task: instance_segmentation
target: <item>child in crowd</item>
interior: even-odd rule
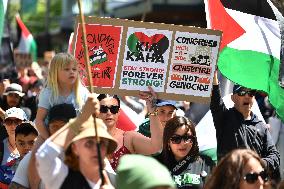
[[[5,165],[2,165],[0,168],[1,175],[0,178],[1,186],[0,184],[0,189],[7,188],[11,181],[22,158],[31,150],[38,135],[38,133],[31,122],[24,122],[22,123],[16,127],[15,133],[16,145],[18,151],[20,155],[18,158],[12,160]]]
[[[38,135],[38,133],[34,126],[32,122],[25,122],[21,124],[16,128],[15,132],[16,146],[18,150],[20,155],[20,159],[21,159],[31,150],[34,145],[36,139]]]
[[[31,186],[40,186],[36,188],[43,189],[44,189],[44,186],[42,182],[40,182],[40,179],[37,173],[37,171],[35,167],[35,160],[34,155],[32,158],[32,153],[28,153],[22,161],[21,161],[10,185],[10,188],[34,188]],[[51,135],[53,134],[62,127],[69,121],[69,119],[76,117],[76,112],[72,104],[60,104],[53,106],[50,110],[48,116],[48,130]],[[34,151],[36,151],[40,145],[45,141],[39,137],[33,150]],[[32,164],[32,167],[28,168],[29,164]],[[32,179],[29,180],[28,177]]]
[[[89,93],[87,89],[82,85],[80,81],[78,68],[78,64],[75,58],[71,54],[65,53],[57,53],[51,61],[49,66],[49,70],[46,87],[42,90],[39,96],[39,100],[37,113],[35,121],[39,132],[41,136],[46,139],[49,135],[46,125],[45,120],[47,116],[49,109],[54,105],[63,103],[72,104],[76,108],[77,113],[81,111],[82,106],[85,102]]]

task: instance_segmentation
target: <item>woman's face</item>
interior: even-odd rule
[[[3,125],[4,125],[7,132],[9,136],[15,136],[15,133],[16,127],[22,123],[22,120],[21,120],[17,118],[12,117],[8,117],[10,118],[5,119],[3,123]]]
[[[240,189],[269,189],[270,187],[268,182],[265,182],[263,178],[259,175],[256,175],[260,173],[264,170],[263,168],[258,160],[254,158],[250,158],[246,165],[245,166],[241,180],[240,185]],[[250,173],[255,173],[257,174],[250,174]],[[246,179],[243,178],[246,177]]]
[[[73,152],[79,159],[79,165],[81,169],[83,167],[88,168],[93,167],[97,167],[99,166],[98,163],[97,146],[96,139],[95,137],[88,137],[79,140],[73,143],[72,148]],[[108,142],[110,142],[106,139],[102,138],[100,138],[100,148],[102,160],[105,158],[107,152]]]
[[[178,128],[176,131],[171,137],[168,144],[176,160],[179,161],[185,157],[190,151],[192,147],[193,143],[192,134],[190,130],[187,131],[187,128],[184,124],[183,126]]]
[[[21,97],[16,93],[9,93],[6,98],[7,98],[7,103],[9,107],[17,107],[19,105]]]
[[[172,106],[160,106],[162,107],[157,107],[158,116],[162,125],[165,126],[168,120],[172,118],[173,118],[175,112],[175,108]]]
[[[110,109],[116,109],[114,108],[118,106],[118,102],[117,99],[110,97],[109,97],[102,99],[100,102],[101,112],[100,110],[99,118],[101,118],[107,127],[111,127],[116,126],[116,122],[117,123],[120,111],[119,109],[118,112],[111,112],[112,110]],[[107,112],[101,111],[103,110],[107,110]]]

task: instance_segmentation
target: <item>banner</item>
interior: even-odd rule
[[[201,103],[208,103],[210,100],[212,82],[217,60],[220,41],[222,33],[219,31],[193,27],[141,22],[108,18],[86,17],[86,29],[87,43],[90,61],[91,71],[91,75],[94,85],[94,91],[97,93],[104,93],[137,96],[139,91],[148,91],[148,86],[151,86],[158,94],[159,98],[177,100],[182,100],[193,101]],[[74,28],[73,52],[80,65],[80,74],[83,82],[87,85],[87,78],[85,65],[81,25],[78,18]]]

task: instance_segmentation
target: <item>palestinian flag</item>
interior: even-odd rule
[[[218,62],[218,67],[222,74],[234,82],[249,88],[265,91],[269,96],[269,100],[282,120],[284,120],[284,89],[281,88],[278,83],[279,68],[280,64],[280,47],[281,43],[280,38],[280,30],[274,14],[267,0],[205,0],[208,27],[214,29],[223,30],[223,37],[221,45],[221,50]]]
[[[38,60],[37,59],[37,46],[35,41],[33,37],[27,28],[22,21],[19,15],[16,15],[16,20],[21,33],[21,35],[18,47],[18,51],[22,53],[30,53],[34,61]]]

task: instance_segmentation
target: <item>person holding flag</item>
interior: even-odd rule
[[[254,150],[264,161],[266,165],[266,167],[270,172],[274,172],[279,169],[280,160],[280,156],[275,146],[271,136],[269,130],[264,122],[260,121],[258,118],[251,110],[256,91],[237,85],[234,86],[233,91],[231,98],[234,103],[234,108],[227,109],[221,97],[220,92],[217,75],[217,70],[214,75],[213,82],[213,87],[210,107],[216,131],[217,145],[217,155],[219,160],[228,153],[233,150],[239,148],[245,148]]]

